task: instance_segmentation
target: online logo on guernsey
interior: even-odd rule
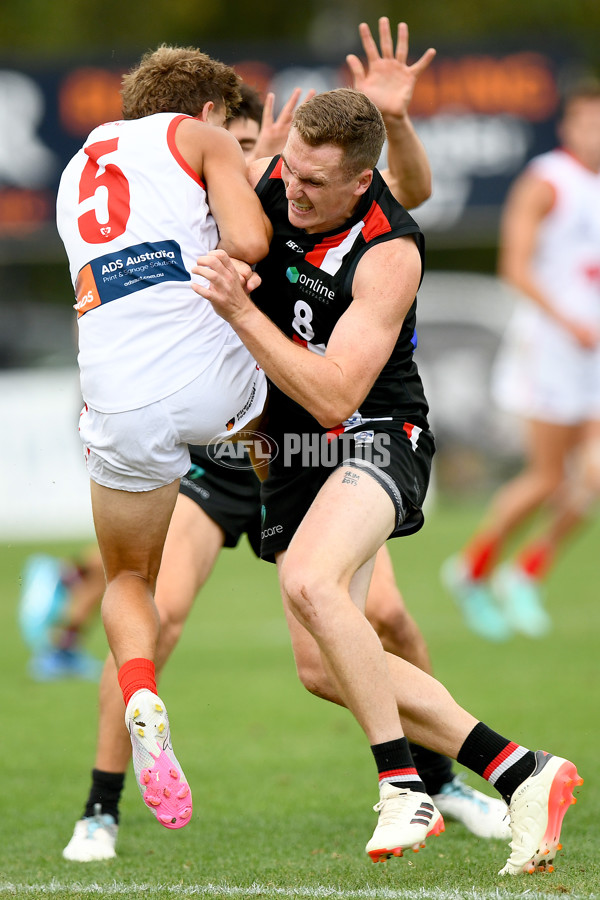
[[[335,292],[328,287],[319,277],[311,277],[304,273],[299,271],[297,267],[291,266],[286,271],[286,277],[291,284],[297,285],[301,292],[313,299],[326,303],[335,298]]]

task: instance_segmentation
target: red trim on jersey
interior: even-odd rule
[[[600,265],[594,264],[586,265],[583,270],[586,278],[592,282],[596,282],[600,281]]]
[[[378,203],[374,201],[364,220],[362,231],[363,238],[367,243],[374,238],[391,231],[391,224]],[[350,233],[351,229],[347,229],[343,232],[326,238],[305,255],[305,260],[316,267],[320,268],[328,251],[340,245]]]
[[[350,232],[350,228],[342,233],[326,238],[305,255],[305,260],[316,267],[320,267],[328,251],[340,245]]]
[[[364,219],[364,225],[362,232],[364,239],[367,243],[373,239],[392,230],[390,222],[378,203],[374,201],[369,211]]]
[[[172,120],[168,127],[167,134],[167,142],[170,150],[174,158],[185,172],[197,183],[205,190],[205,184],[198,174],[186,161],[176,146],[175,135],[178,125],[185,119],[193,118],[182,113]]]
[[[295,334],[292,337],[292,341],[298,344],[307,349],[308,349],[308,343],[306,340],[302,339]]]
[[[483,772],[483,778],[488,780],[489,778],[498,767],[503,762],[516,750],[518,749],[519,745],[513,742],[509,742],[505,748],[493,759]]]
[[[596,175],[600,173],[598,170],[588,165],[584,162],[572,151],[565,147],[561,146],[558,149],[567,155],[583,168],[588,171]]]
[[[281,171],[283,163],[283,160],[280,158],[274,168],[269,177],[271,179],[276,178],[281,179]]]
[[[341,424],[329,429],[326,433],[327,439],[327,443],[329,443],[336,438],[341,434],[345,432],[345,426],[342,424]]]

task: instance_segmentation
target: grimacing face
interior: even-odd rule
[[[372,170],[366,169],[362,172],[349,178],[344,173],[343,167],[344,151],[331,143],[313,147],[304,142],[296,130],[292,127],[282,154],[282,177],[286,190],[289,222],[294,226],[303,229],[308,233],[327,232],[339,227],[352,215],[361,197],[369,187],[372,179]]]

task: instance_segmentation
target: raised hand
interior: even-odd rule
[[[260,133],[255,147],[250,158],[257,159],[264,157],[271,157],[281,152],[286,142],[295,109],[303,89],[296,87],[275,120],[273,113],[275,95],[271,91],[267,94],[264,105]],[[304,102],[315,95],[315,90],[307,92]]]
[[[359,24],[359,33],[366,58],[366,68],[358,57],[353,54],[347,56],[346,61],[352,75],[354,88],[366,94],[379,109],[383,116],[403,117],[407,112],[417,79],[428,66],[436,55],[435,49],[430,48],[412,65],[407,65],[408,45],[408,28],[405,22],[398,23],[396,50],[394,46],[389,19],[383,16],[379,20],[379,34],[380,52],[369,27],[366,23]]]

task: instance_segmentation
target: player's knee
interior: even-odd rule
[[[137,594],[140,592],[148,593],[154,596],[156,585],[156,578],[154,574],[149,573],[146,568],[133,565],[122,565],[118,564],[110,568],[107,565],[106,572],[106,586],[114,589],[117,585],[121,591],[130,590]]]
[[[590,511],[596,504],[600,495],[600,443],[594,441],[583,449],[578,459],[570,484],[569,504],[583,516],[588,515]]]
[[[300,657],[296,656],[296,666],[298,677],[304,688],[312,694],[318,697],[327,699],[329,695],[329,687],[328,680],[322,666],[319,661],[311,657]]]
[[[539,485],[540,493],[545,497],[551,497],[561,486],[564,480],[565,475],[562,469],[553,469],[540,474],[539,479]]]
[[[160,658],[165,659],[168,657],[180,639],[184,625],[184,621],[169,608],[159,608],[160,626],[160,633],[157,654]]]
[[[375,609],[367,610],[367,617],[386,649],[389,643],[396,645],[404,642],[407,638],[409,630],[409,621],[404,609],[399,608],[381,607],[376,607]]]
[[[587,450],[584,457],[584,481],[590,493],[591,499],[597,500],[600,495],[600,441],[594,441]]]
[[[303,643],[299,646],[295,646],[294,650],[297,673],[302,685],[312,694],[320,698],[336,702],[340,702],[333,687],[332,683],[324,667],[321,655],[316,643]]]
[[[320,601],[325,588],[318,578],[311,575],[302,567],[288,566],[283,565],[281,576],[281,588],[288,600],[290,609],[299,621],[311,632],[318,625]]]

